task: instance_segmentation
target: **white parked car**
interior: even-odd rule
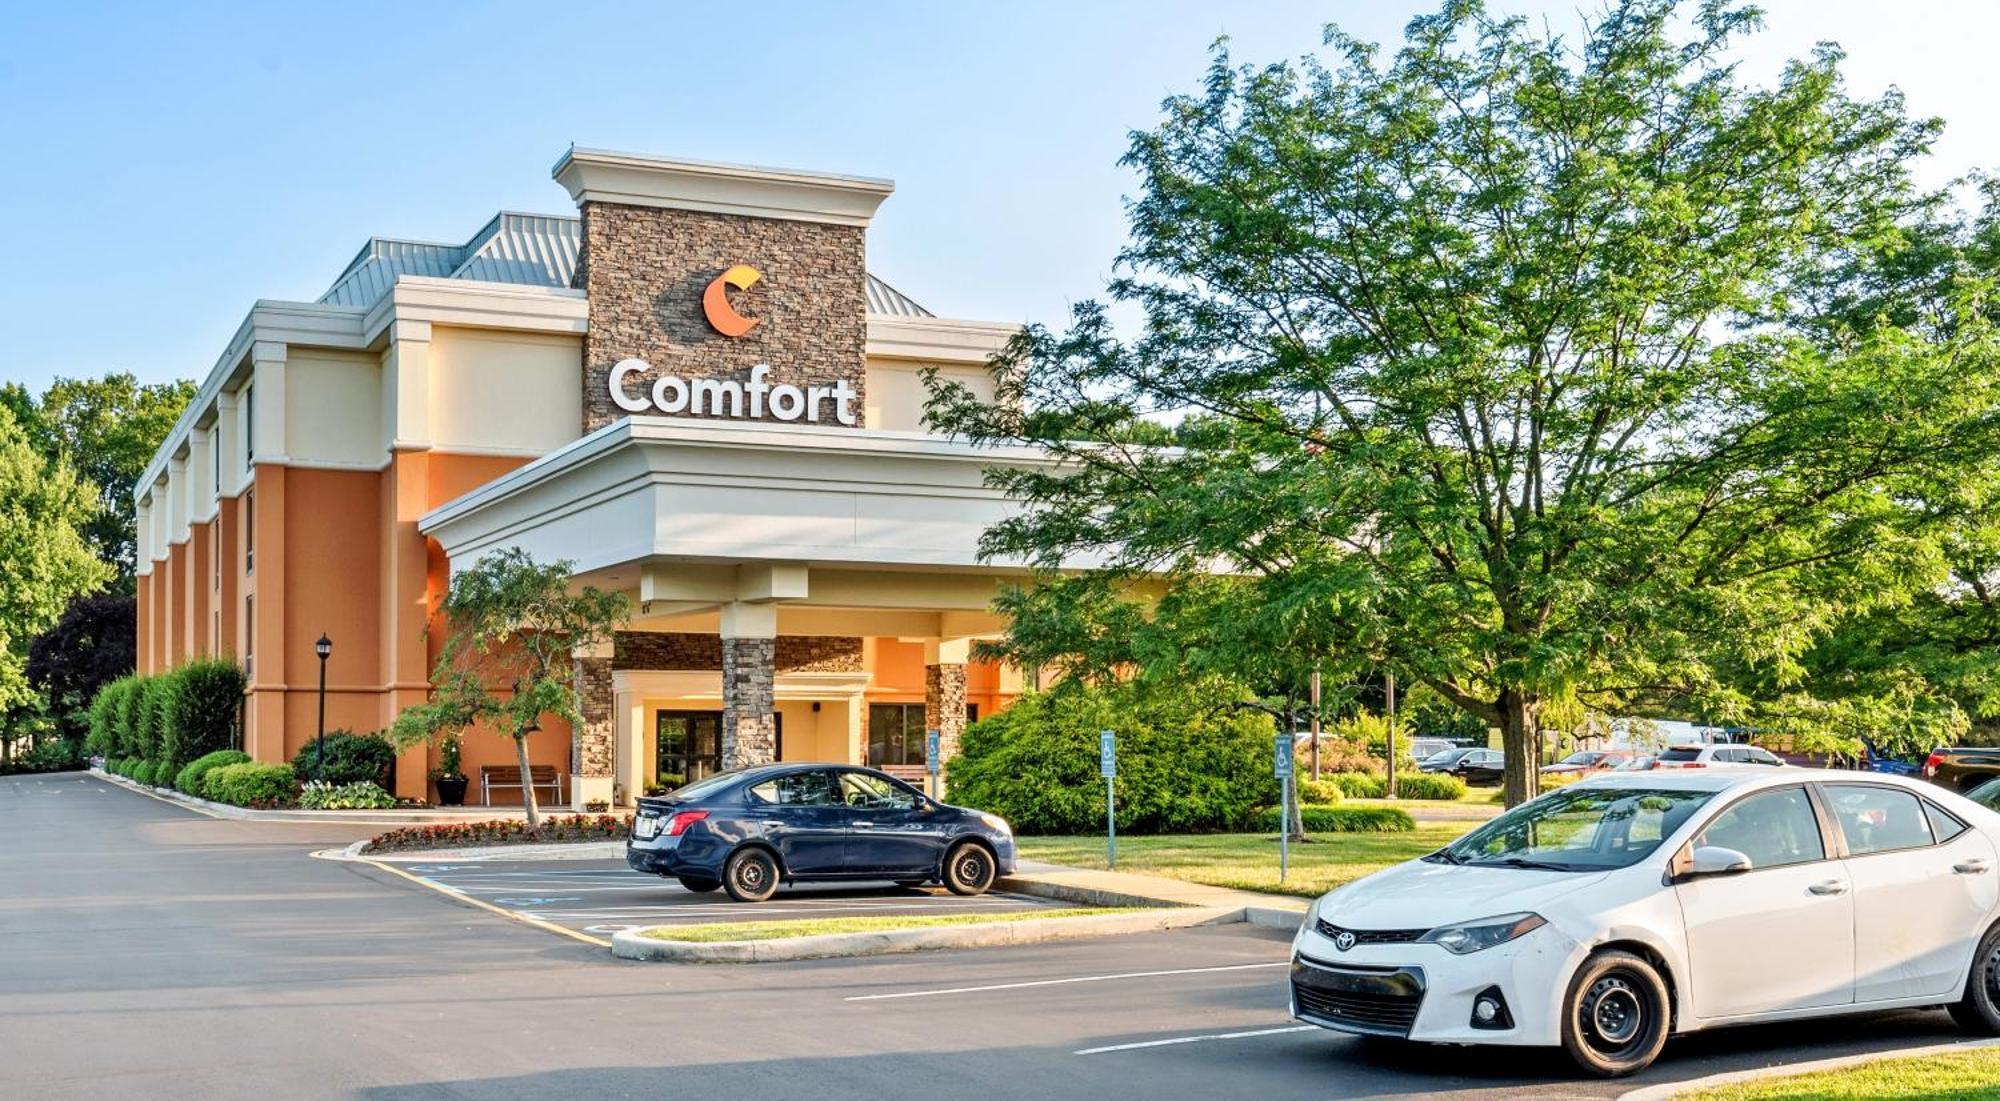
[[[1600,774],[1520,805],[1435,853],[1337,888],[1314,903],[1294,942],[1290,997],[1295,1018],[1338,1031],[1451,1043],[1561,1046],[1584,1071],[1607,1077],[1649,1066],[1670,1035],[1721,1026],[1913,1007],[1947,1006],[1962,1027],[1987,1036],[2000,1030],[2000,814],[1934,786],[1877,773],[1730,768]]]
[[[1732,766],[1756,766],[1781,767],[1787,764],[1783,759],[1768,751],[1756,746],[1731,744],[1686,744],[1667,747],[1657,755],[1654,769],[1698,768]]]

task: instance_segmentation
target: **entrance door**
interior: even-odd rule
[[[657,713],[657,782],[662,788],[673,789],[720,771],[720,750],[722,715],[720,711],[664,710]]]

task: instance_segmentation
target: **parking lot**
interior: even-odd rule
[[[954,895],[942,888],[906,889],[887,884],[787,886],[768,903],[737,904],[720,891],[697,894],[672,881],[632,871],[620,861],[556,861],[401,863],[400,869],[445,892],[478,900],[525,917],[604,939],[623,930],[655,925],[873,915],[1014,912],[1056,907],[1062,905],[1027,896],[993,892],[972,899]]]

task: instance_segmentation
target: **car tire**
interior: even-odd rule
[[[720,880],[694,876],[679,876],[678,881],[683,888],[695,893],[706,893],[718,890],[722,885]]]
[[[1955,1022],[1966,1032],[1982,1036],[2000,1035],[2000,924],[1986,933],[1977,946],[1971,966],[1964,998],[1948,1007]]]
[[[1573,976],[1563,1001],[1562,1047],[1579,1068],[1594,1076],[1608,1078],[1633,1074],[1651,1064],[1663,1048],[1670,1029],[1671,1005],[1667,986],[1657,970],[1648,960],[1629,952],[1608,949],[1590,956]]]
[[[967,841],[959,844],[948,853],[945,860],[944,884],[952,893],[963,896],[976,896],[985,893],[991,886],[998,874],[993,854],[982,845]]]
[[[746,848],[733,853],[725,864],[722,885],[730,898],[739,903],[753,903],[768,900],[776,891],[779,880],[779,869],[776,861],[768,851],[756,848]]]

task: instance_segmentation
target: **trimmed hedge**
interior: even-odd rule
[[[81,741],[48,735],[40,742],[14,758],[0,762],[0,775],[45,773],[76,770],[83,767],[83,746]]]
[[[183,764],[232,745],[246,682],[242,670],[232,662],[210,659],[191,662],[167,675],[174,689],[166,702],[167,718],[163,731],[160,757]]]
[[[204,797],[206,775],[212,770],[229,765],[248,763],[252,760],[247,753],[231,749],[222,749],[198,757],[180,770],[175,779],[175,787],[184,794],[197,797]]]
[[[299,779],[341,785],[365,782],[387,789],[396,753],[392,744],[380,734],[358,735],[346,730],[327,731],[324,740],[324,763],[320,762],[320,738],[309,739],[294,755],[291,764]]]
[[[209,771],[204,782],[203,795],[211,800],[260,809],[290,806],[296,802],[298,791],[297,777],[290,765],[248,762],[223,766]]]
[[[1335,805],[1343,800],[1344,794],[1339,785],[1331,778],[1316,780],[1300,776],[1296,781],[1297,797],[1302,805]]]
[[[380,809],[396,806],[395,797],[373,782],[365,781],[336,785],[312,780],[302,786],[299,797],[299,807],[306,809]]]
[[[1467,793],[1467,784],[1458,777],[1445,774],[1413,772],[1409,774],[1398,774],[1397,793],[1400,798],[1419,800],[1442,800],[1453,801],[1463,798]]]
[[[1343,772],[1333,774],[1330,779],[1347,798],[1383,798],[1386,793],[1386,782],[1384,778],[1361,772]]]
[[[563,816],[544,819],[538,829],[530,830],[522,819],[412,826],[388,831],[370,840],[363,852],[394,852],[507,844],[604,840],[625,840],[629,831],[629,820],[623,817],[601,814]]]
[[[1118,732],[1117,827],[1135,833],[1239,829],[1253,819],[1257,807],[1278,802],[1279,789],[1271,773],[1273,725],[1267,715],[1225,708],[1231,697],[1221,690],[1191,686],[1123,683],[1099,687],[1072,680],[1046,692],[1027,692],[1005,710],[971,725],[961,738],[960,751],[947,765],[952,800],[1004,816],[1021,833],[1088,833],[1103,828],[1105,789],[1099,770],[1099,732],[1108,728]]]
[[[118,755],[124,758],[145,757],[146,751],[142,743],[144,717],[147,713],[146,698],[149,690],[150,678],[134,677],[131,682],[129,690],[121,696],[115,743]]]
[[[1408,832],[1417,828],[1414,819],[1403,809],[1392,807],[1366,807],[1332,806],[1306,804],[1299,808],[1302,824],[1308,833]],[[1268,807],[1259,812],[1259,828],[1265,832],[1277,832],[1282,829],[1280,807]]]
[[[140,757],[128,765],[127,777],[142,785],[151,785],[155,766],[153,762]]]
[[[121,751],[118,741],[126,700],[133,689],[137,678],[129,675],[113,681],[102,687],[93,699],[88,712],[88,728],[84,745],[87,754],[109,758]]]

